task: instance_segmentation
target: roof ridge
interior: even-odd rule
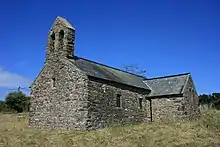
[[[189,72],[185,72],[187,73],[183,73],[170,75],[163,76],[151,78],[146,78],[146,80],[150,80],[157,79],[167,78],[179,76],[188,75],[191,73]]]
[[[87,59],[77,56],[73,56],[77,58],[78,58],[89,61],[90,62],[104,66],[110,68],[124,72],[132,75],[140,77],[146,79],[146,77],[132,73],[121,69],[117,68],[107,65],[94,61]]]

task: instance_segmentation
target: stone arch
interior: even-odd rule
[[[59,49],[62,50],[63,50],[64,44],[64,30],[60,30],[59,33]]]
[[[52,45],[51,47],[51,51],[54,52],[55,46],[55,33],[53,31],[50,36]]]
[[[59,34],[59,38],[62,39],[64,38],[64,30],[60,30]]]

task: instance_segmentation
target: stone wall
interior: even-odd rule
[[[85,129],[86,127],[88,111],[87,108],[87,99],[88,95],[87,86],[88,81],[87,77],[78,70],[73,64],[66,60],[62,61],[62,60],[54,66],[50,66],[46,64],[45,67],[33,85],[32,84],[31,95],[30,116],[29,123],[31,126],[46,127],[60,128],[81,129]]]
[[[189,117],[193,117],[199,114],[197,113],[200,113],[199,108],[199,100],[196,90],[194,86],[193,80],[192,80],[191,76],[190,76],[187,83],[185,88],[184,91],[184,95],[183,93],[185,100],[185,112],[188,118]]]
[[[152,99],[152,117],[153,121],[170,120],[175,120],[184,116],[184,110],[183,112],[184,106],[184,97],[174,97],[170,98],[158,98]],[[150,102],[148,100],[147,102],[148,106]]]
[[[47,63],[53,61],[58,60],[61,56],[62,58],[69,57],[73,57],[74,53],[75,35],[75,30],[73,29],[68,28],[62,25],[60,18],[57,18],[52,28],[49,32],[48,35],[46,51],[46,60],[45,60]]]
[[[126,85],[86,76],[81,70],[77,68],[73,59],[74,55],[74,50],[75,30],[65,19],[58,17],[50,31],[48,36],[46,58],[44,67],[36,79],[31,87],[30,113],[29,122],[30,126],[45,127],[62,128],[77,129],[81,130],[90,129],[102,128],[116,123],[125,124],[127,123],[132,124],[144,122],[149,122],[151,117],[152,117],[154,121],[158,120],[171,118],[172,119],[181,118],[187,116],[191,117],[198,112],[198,98],[191,77],[189,79],[185,88],[183,96],[170,98],[157,98],[151,100],[152,112],[151,116],[150,101],[145,99],[149,92],[148,90],[141,89]],[[120,97],[120,102],[116,99]]]
[[[64,25],[66,22],[60,18],[57,18],[52,28],[49,33],[47,46],[46,61],[43,69],[31,87],[31,99],[29,124],[32,126],[45,127],[61,128],[80,129],[86,129],[87,121],[88,109],[87,105],[88,91],[87,87],[88,81],[88,77],[75,66],[74,60],[67,59],[73,56],[74,48],[74,38],[75,30],[69,27]]]
[[[167,120],[176,120],[184,118],[190,118],[194,117],[198,115],[199,111],[198,102],[199,104],[198,96],[191,77],[189,77],[185,86],[185,88],[182,96],[166,98],[167,97],[156,98],[152,99],[152,115],[153,121],[160,121],[164,119]],[[149,108],[150,102],[151,101],[146,101],[147,106],[148,104],[147,108]]]
[[[90,77],[90,79],[88,83],[89,94],[88,99],[89,103],[88,104],[88,119],[89,117],[88,124],[88,128],[91,129],[101,128],[117,123],[124,124],[129,123],[133,124],[142,122],[147,121],[147,115],[146,111],[147,109],[145,104],[144,101],[142,103],[142,109],[140,109],[139,104],[139,98],[144,98],[142,99],[144,100],[146,93],[147,95],[146,90],[142,90],[124,85],[122,84],[114,83],[107,81]],[[121,106],[117,108],[117,96],[119,93],[121,101]]]

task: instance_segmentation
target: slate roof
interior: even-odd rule
[[[159,96],[166,95],[181,94],[183,89],[190,74],[191,73],[183,73],[185,74],[174,75],[162,77],[147,79],[144,81],[151,89],[152,90],[149,96]]]
[[[116,82],[132,86],[144,89],[150,90],[148,86],[144,83],[144,77],[127,72],[122,70],[118,69],[105,65],[92,61],[85,59],[84,59],[80,57],[74,56],[74,59],[76,63],[76,66],[83,71],[89,76],[90,76],[102,79]]]

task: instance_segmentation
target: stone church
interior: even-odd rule
[[[49,32],[46,51],[46,57],[44,66],[31,86],[31,96],[29,120],[29,125],[36,127],[44,127],[65,129],[86,130],[96,129],[105,127],[115,123],[126,124],[130,124],[145,123],[155,121],[159,121],[163,119],[170,119],[174,120],[178,119],[195,117],[198,113],[198,96],[190,73],[186,73],[154,78],[147,78],[96,62],[76,56],[74,53],[75,30],[67,20],[58,16]]]

